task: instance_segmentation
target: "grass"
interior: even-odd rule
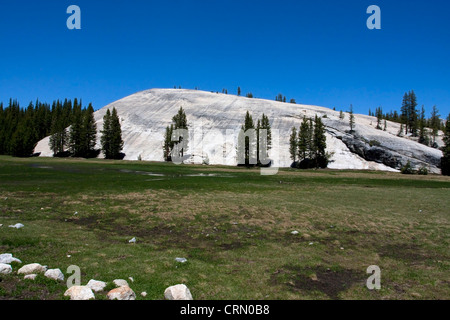
[[[189,287],[195,299],[271,299],[450,299],[449,237],[450,178],[440,176],[406,176],[394,173],[321,170],[299,171],[284,169],[274,176],[261,176],[258,170],[217,166],[179,166],[163,163],[38,158],[26,159],[0,157],[0,241],[0,253],[11,253],[25,263],[38,263],[66,271],[69,264],[81,267],[83,285],[92,279],[110,282],[115,279],[133,277],[134,282],[130,284],[139,299],[160,300],[167,286],[183,283]],[[14,273],[0,278],[0,299],[62,299],[66,284],[50,282],[45,278],[35,282],[26,281]],[[366,268],[377,264],[381,269],[381,291],[371,291],[366,288]],[[6,226],[21,222],[26,226],[17,230]],[[176,257],[188,258],[186,263],[175,262]],[[105,293],[96,294],[97,299],[105,299]],[[137,238],[135,245],[127,242],[133,237]],[[144,298],[139,294],[144,291],[149,294]]]

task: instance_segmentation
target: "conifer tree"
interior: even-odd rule
[[[92,105],[93,104],[89,104],[88,108],[87,108],[83,118],[82,135],[83,133],[82,140],[82,156],[87,158],[95,156],[95,151],[97,132],[97,128],[94,116],[94,109]]]
[[[446,125],[444,129],[445,133],[443,140],[444,144],[444,146],[442,149],[443,153],[443,157],[441,159],[441,170],[443,175],[450,176],[450,113],[447,119],[446,124]]]
[[[296,127],[293,127],[291,131],[290,140],[290,150],[289,148],[291,160],[295,163],[297,159],[298,142],[297,135],[297,131]]]
[[[111,114],[111,141],[110,148],[112,159],[120,159],[121,157],[121,152],[123,148],[124,143],[122,139],[122,133],[120,121],[119,117],[115,108],[113,108],[113,110]]]
[[[355,126],[355,120],[353,112],[353,107],[354,106],[350,105],[350,115],[349,119],[350,133],[351,133],[355,132],[353,130]]]

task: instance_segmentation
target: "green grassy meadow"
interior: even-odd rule
[[[410,176],[392,173],[323,170],[299,171],[284,169],[274,176],[261,176],[259,170],[218,166],[177,165],[166,163],[40,158],[22,159],[0,156],[0,234],[0,253],[11,253],[25,264],[37,263],[66,272],[68,266],[77,264],[82,270],[82,285],[93,279],[111,282],[115,279],[135,279],[130,285],[139,299],[161,300],[166,287],[181,283],[187,284],[195,300],[212,300],[387,299],[450,299],[450,178],[436,175]],[[20,265],[13,263],[13,274],[0,276],[0,299],[64,299],[65,285],[39,276],[36,281],[25,280],[16,273]],[[367,290],[367,267],[377,264],[381,270],[381,290]],[[17,223],[25,224],[23,229],[8,228]],[[175,262],[176,257],[187,258],[187,263]],[[96,294],[96,299],[106,299],[106,293]],[[127,242],[135,236],[137,243]],[[144,291],[148,294],[145,298],[139,294]]]

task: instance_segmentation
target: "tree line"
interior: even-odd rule
[[[0,102],[0,154],[21,157],[27,157],[32,156],[37,143],[45,137],[50,136],[49,146],[55,157],[83,157],[88,158],[97,157],[102,149],[106,158],[120,158],[117,154],[117,148],[121,149],[123,145],[119,119],[114,109],[112,114],[108,111],[105,117],[109,116],[111,121],[104,121],[104,126],[111,123],[111,127],[104,128],[102,132],[102,145],[101,149],[95,149],[97,138],[97,128],[94,117],[94,109],[91,103],[83,108],[81,99],[76,99],[55,100],[52,104],[44,103],[37,100],[33,105],[32,101],[26,108],[22,108],[17,101],[10,99],[9,104],[6,108]],[[115,146],[115,151],[111,153],[111,146]]]

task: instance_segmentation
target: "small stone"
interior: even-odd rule
[[[86,286],[92,290],[92,291],[96,292],[100,292],[104,290],[107,285],[107,283],[102,281],[99,281],[91,279]]]
[[[317,275],[316,274],[312,274],[310,277],[310,279],[314,281],[318,281]]]
[[[135,300],[136,296],[133,290],[128,286],[122,286],[120,287],[112,290],[108,292],[107,296],[109,300]]]
[[[294,235],[298,235],[299,233],[299,232],[295,230],[296,231],[292,231],[291,234]]]
[[[47,267],[45,266],[43,266],[37,263],[32,263],[34,264],[28,264],[24,266],[18,270],[18,274],[27,274],[40,273],[44,273],[47,271]]]
[[[112,282],[118,287],[127,286],[129,286],[128,282],[126,280],[120,279],[116,279]]]
[[[37,276],[37,274],[27,274],[29,275],[25,275],[24,278],[26,280],[35,280]]]
[[[14,228],[19,229],[24,227],[24,225],[20,223],[18,223],[14,225],[9,225],[10,228]]]
[[[64,294],[64,296],[69,296],[71,301],[72,300],[88,300],[95,299],[95,296],[93,292],[89,287],[85,286],[73,286],[67,290]]]
[[[134,281],[133,277],[129,277],[128,279],[133,283]]]
[[[183,258],[175,258],[176,261],[182,263],[188,262],[187,261],[187,259]]]
[[[193,300],[193,298],[190,291],[186,285],[182,284],[180,284],[173,286],[169,287],[165,290],[164,295],[165,299],[170,300]]]
[[[0,274],[10,274],[12,272],[12,268],[11,265],[2,263],[0,263]]]
[[[64,275],[60,269],[50,269],[45,272],[44,276],[50,279],[62,281],[64,281]]]
[[[313,245],[314,243],[315,242],[310,242],[309,245]]]
[[[147,295],[147,293],[146,292],[142,292],[141,295],[142,297],[146,297]]]
[[[130,241],[129,239],[129,243],[136,243],[136,239],[134,236]]]

